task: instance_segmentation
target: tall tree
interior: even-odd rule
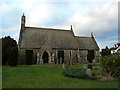
[[[9,36],[6,37],[2,38],[2,65],[9,64],[10,64],[10,62],[14,62],[14,57],[15,58],[17,62],[17,55],[18,55],[17,48],[17,43],[14,39]],[[17,53],[13,53],[14,52],[15,52]],[[13,54],[17,54],[15,55]],[[13,48],[15,49],[12,49]],[[17,63],[16,62],[16,64],[17,64]],[[12,61],[12,60],[13,60],[13,61]]]

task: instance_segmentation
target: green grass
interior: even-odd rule
[[[118,84],[117,81],[106,82],[102,82],[97,80],[92,80],[80,79],[67,77],[62,74],[63,70],[64,69],[62,69],[57,66],[53,65],[48,65],[50,66],[15,66],[17,67],[3,66],[2,68],[3,72],[2,70],[2,82],[3,88],[118,88]],[[78,65],[74,66],[72,66],[73,68],[78,67],[80,66]]]

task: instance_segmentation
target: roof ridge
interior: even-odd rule
[[[90,38],[92,37],[80,36],[76,36],[74,37],[81,38]]]
[[[25,28],[31,28],[40,29],[51,30],[64,31],[70,31],[72,30],[62,29],[58,29],[52,28],[48,28],[36,27],[30,27],[26,26]]]

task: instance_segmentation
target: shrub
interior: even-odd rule
[[[103,72],[106,74],[110,74],[111,76],[118,77],[120,76],[120,70],[119,72],[120,68],[120,56],[104,56],[106,57],[102,57],[100,58],[100,62]]]
[[[66,76],[76,78],[89,79],[95,79],[95,77],[91,76],[93,77],[88,77],[86,74],[86,70],[82,68],[76,68],[72,69],[66,70],[62,73]]]

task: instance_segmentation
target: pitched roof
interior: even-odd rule
[[[87,50],[85,49],[90,50],[99,50],[99,48],[94,38],[95,37],[82,37],[76,36],[78,42],[79,48],[80,49],[84,49]]]
[[[45,42],[49,42],[49,43],[52,48],[63,49],[78,49],[78,44],[74,35],[72,31],[73,30],[64,30],[47,28],[43,28],[29,27],[25,27],[25,29],[23,33],[22,32],[22,37],[20,43],[21,41],[20,46],[20,48],[40,48]]]

